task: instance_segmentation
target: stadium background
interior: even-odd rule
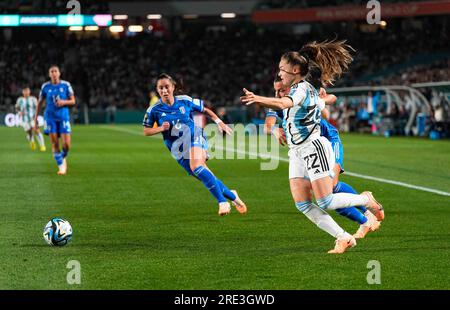
[[[365,1],[263,1],[125,1],[81,1],[81,14],[110,14],[115,27],[0,27],[0,124],[4,124],[6,114],[15,112],[14,105],[23,85],[30,85],[36,97],[43,82],[48,80],[48,66],[54,63],[60,65],[63,79],[72,82],[78,102],[72,110],[74,126],[69,173],[64,179],[58,178],[50,152],[31,152],[22,129],[0,126],[0,218],[0,289],[449,289],[450,166],[449,121],[450,70],[449,21],[450,1],[381,2],[392,6],[379,25],[369,25],[365,20]],[[242,87],[270,96],[279,54],[312,40],[336,38],[347,40],[357,51],[349,72],[328,91],[338,95],[338,104],[332,109],[332,122],[340,129],[345,151],[346,173],[341,178],[359,191],[370,188],[386,207],[387,219],[379,232],[372,234],[343,256],[331,257],[325,253],[332,247],[332,240],[307,221],[294,207],[287,182],[287,150],[282,148],[278,170],[262,172],[259,160],[212,160],[208,164],[232,187],[236,187],[249,206],[249,214],[242,218],[235,212],[224,218],[217,217],[215,204],[201,185],[188,178],[172,159],[160,140],[143,138],[141,124],[157,74],[164,71],[184,80],[186,93],[203,98],[228,122],[261,123],[264,115],[262,110],[244,108],[238,101]],[[67,14],[66,1],[11,1],[0,2],[0,14]],[[48,247],[42,239],[42,227],[54,215],[69,219],[74,229],[74,238],[69,246],[59,249]],[[81,285],[69,285],[66,281],[68,260],[79,260],[82,268]],[[382,268],[381,286],[367,283],[367,263],[372,260],[380,261]],[[333,214],[334,218],[349,231],[357,230],[352,223]]]
[[[393,14],[405,17],[383,17],[381,24],[368,25],[365,14],[350,14],[358,7],[368,13],[364,1],[311,2],[307,1],[265,1],[193,2],[185,1],[171,2],[127,2],[113,1],[97,4],[92,1],[81,1],[82,14],[113,14],[113,24],[123,27],[114,33],[106,26],[87,31],[87,27],[26,27],[2,28],[0,55],[0,110],[2,123],[6,113],[14,112],[14,105],[23,85],[31,85],[33,94],[37,96],[40,86],[47,78],[48,64],[60,64],[64,79],[72,81],[78,102],[73,114],[75,123],[137,123],[149,102],[157,73],[167,72],[184,81],[186,92],[196,97],[204,98],[212,108],[226,107],[219,112],[233,122],[261,122],[265,113],[255,107],[246,110],[238,101],[243,86],[266,95],[272,94],[271,83],[276,73],[277,59],[282,52],[299,47],[307,41],[335,38],[346,39],[357,51],[349,73],[336,83],[335,87],[400,85],[419,90],[425,97],[419,98],[408,89],[391,92],[376,88],[370,93],[365,87],[362,91],[342,92],[330,120],[342,131],[361,131],[389,135],[415,135],[445,138],[449,136],[449,83],[450,79],[448,1],[420,2],[410,2],[408,11],[397,1],[384,1],[382,5],[393,5]],[[68,12],[65,1],[6,1],[0,10],[6,14],[63,14]],[[341,5],[347,5],[347,14],[320,14],[321,10],[339,11]],[[299,12],[299,21],[289,22],[286,16],[288,10]],[[221,18],[221,13],[234,12],[235,18]],[[142,26],[139,32],[130,32],[134,25]],[[304,17],[304,11],[311,8],[316,11]]]

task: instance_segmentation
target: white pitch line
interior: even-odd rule
[[[450,196],[449,192],[442,191],[426,187],[419,186],[402,182],[387,179],[365,175],[348,171],[345,171],[345,175],[351,176],[357,178],[365,179],[375,181],[382,183],[390,184],[412,189],[428,192],[444,196]],[[249,152],[245,150],[241,150],[228,148],[224,148],[216,146],[215,148],[219,150],[231,151],[235,151],[236,153],[253,156],[257,156],[263,159],[269,159],[272,157],[271,154],[263,153],[259,153]],[[143,134],[139,132],[125,128],[104,126],[100,126],[100,128],[122,132],[136,135],[143,136]],[[289,162],[288,158],[278,156],[274,158],[284,162]],[[151,137],[156,137],[155,135]]]

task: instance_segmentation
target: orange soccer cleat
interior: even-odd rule
[[[357,232],[352,236],[356,239],[361,239],[365,237],[369,232],[373,232],[379,229],[381,223],[377,221],[376,217],[369,211],[368,211],[364,214],[367,218],[369,222],[362,225],[361,224]]]
[[[231,190],[231,192],[235,194],[236,198],[232,203],[233,205],[239,213],[243,214],[247,213],[247,208],[245,204],[239,197],[236,190]]]
[[[356,246],[356,242],[355,238],[347,233],[346,232],[344,236],[343,237],[339,238],[335,241],[335,248],[327,252],[330,254],[341,254],[343,253],[349,248]]]
[[[384,210],[381,204],[376,201],[374,197],[370,191],[364,191],[366,192],[362,192],[361,195],[365,195],[368,199],[369,200],[367,206],[366,206],[368,210],[374,214],[376,218],[379,222],[383,221],[385,217],[384,212]]]

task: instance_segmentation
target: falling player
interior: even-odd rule
[[[319,92],[318,106],[322,114],[322,118],[320,122],[320,126],[321,136],[325,137],[331,143],[335,158],[335,164],[333,168],[334,175],[333,182],[333,193],[344,192],[357,194],[357,192],[348,184],[339,180],[340,174],[344,172],[344,167],[343,163],[344,159],[343,147],[338,130],[327,121],[329,117],[329,112],[325,106],[334,103],[337,98],[333,95],[328,95],[325,90],[321,88],[320,73],[315,66],[310,66],[307,81],[311,83]],[[363,206],[336,209],[337,213],[359,224],[358,230],[353,236],[357,239],[363,238],[370,232],[378,230],[380,225],[375,216]],[[268,109],[266,115],[264,131],[267,133],[272,133],[282,146],[287,144],[286,136],[283,128],[278,127],[276,124],[277,119],[283,119],[283,111]],[[289,87],[284,87],[278,75],[274,81],[275,98],[281,98],[289,93]]]
[[[320,228],[336,238],[335,248],[328,253],[342,253],[357,244],[355,238],[344,230],[328,215],[327,210],[363,205],[367,207],[379,220],[384,220],[384,212],[381,205],[374,198],[370,192],[364,192],[360,195],[345,193],[333,193],[333,169],[335,162],[333,151],[330,142],[325,138],[320,136],[320,125],[321,113],[318,107],[318,94],[316,89],[309,83],[305,79],[308,73],[310,62],[314,62],[320,67],[322,80],[329,84],[344,71],[352,60],[348,45],[341,41],[319,42],[308,43],[300,52],[293,51],[283,54],[279,63],[279,75],[284,86],[291,88],[290,93],[282,98],[271,98],[256,95],[244,88],[244,96],[240,97],[244,104],[257,104],[261,106],[278,110],[283,108],[284,116],[283,125],[289,147],[289,178],[292,195],[297,208],[301,212]],[[318,204],[312,203],[311,186]]]

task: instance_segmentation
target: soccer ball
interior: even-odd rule
[[[45,227],[43,232],[43,236],[46,242],[50,245],[59,246],[63,246],[67,244],[71,240],[73,231],[71,226],[69,222],[63,219],[59,218],[54,218],[49,221]]]

